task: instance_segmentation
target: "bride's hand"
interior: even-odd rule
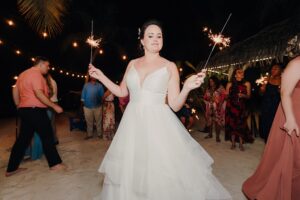
[[[98,69],[94,66],[91,64],[89,64],[89,75],[94,78],[99,80],[100,82],[101,77],[104,75],[102,71]]]
[[[190,76],[185,82],[184,84],[184,88],[188,89],[188,91],[190,91],[197,88],[201,86],[202,82],[203,83],[206,76],[206,69],[203,69],[203,70],[195,75]]]
[[[291,136],[294,131],[295,131],[296,134],[299,138],[299,128],[295,120],[287,120],[281,129],[284,130],[287,134]]]

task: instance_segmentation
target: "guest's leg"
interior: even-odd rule
[[[236,145],[235,143],[236,143],[235,137],[236,138],[235,134],[232,134],[231,137],[232,144],[231,149],[235,149]]]
[[[38,135],[40,136],[43,147],[43,150],[45,154],[49,167],[52,167],[58,164],[62,163],[62,161],[57,151],[56,147],[54,143],[53,131],[52,128],[51,123],[47,115],[46,110],[40,110],[38,113],[38,117],[36,118],[36,122],[34,125]]]
[[[206,128],[207,126],[208,135],[204,137],[206,138],[204,139],[208,139],[213,137],[212,132],[213,123],[212,122],[210,114],[208,117],[207,115],[206,121],[207,119]]]
[[[220,132],[221,128],[219,124],[216,122],[215,123],[216,137],[216,142],[220,142],[221,141],[220,138]]]
[[[243,140],[241,136],[239,136],[239,147],[241,151],[244,151],[243,142]]]
[[[18,169],[19,166],[24,156],[26,148],[27,148],[30,143],[34,133],[34,130],[31,118],[31,112],[27,110],[25,111],[21,109],[20,108],[19,115],[20,113],[20,118],[22,122],[20,127],[20,131],[18,136],[13,146],[10,156],[7,169],[7,172],[12,172]]]
[[[102,135],[102,106],[99,107],[94,109],[93,108],[95,120],[96,121],[96,125],[97,133],[98,137],[101,137]]]
[[[51,122],[52,130],[53,130],[54,142],[56,144],[58,144],[58,139],[56,131],[56,127],[55,116],[55,111],[51,108],[50,107],[47,111],[48,116]]]
[[[208,135],[203,138],[207,139],[214,137],[213,136],[213,123],[211,123],[207,126],[208,130]]]
[[[102,121],[102,131],[103,139],[105,140],[109,140],[109,132],[108,127],[109,129],[108,125],[109,127],[108,121],[109,123],[108,114],[108,104],[106,101],[103,106]]]
[[[91,109],[84,107],[84,113],[87,126],[87,137],[92,137],[93,135],[93,123],[94,119],[93,117],[93,113],[92,109]]]

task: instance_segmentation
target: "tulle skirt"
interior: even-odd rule
[[[136,103],[129,103],[127,107],[115,136],[99,168],[99,172],[105,175],[103,187],[100,197],[101,200],[227,200],[232,198],[228,192],[213,175],[211,166],[214,161],[203,148],[191,137],[189,133],[167,105],[144,105]]]

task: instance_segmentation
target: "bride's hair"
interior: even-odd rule
[[[145,30],[146,30],[148,26],[153,25],[154,25],[158,26],[161,30],[162,34],[163,32],[163,28],[161,23],[157,20],[151,19],[153,20],[149,20],[144,23],[141,27],[142,28],[138,28],[138,41],[139,39],[138,49],[141,54],[144,54],[144,51],[143,46],[140,41],[140,40],[144,38]]]

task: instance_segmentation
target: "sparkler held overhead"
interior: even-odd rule
[[[91,35],[87,38],[86,42],[91,46],[90,59],[90,64],[92,64],[93,58],[93,48],[99,48],[100,43],[102,39],[103,38],[95,39],[94,40],[93,29],[93,19],[91,22]]]
[[[229,39],[229,41],[230,43],[230,39],[228,38],[223,38],[225,37],[222,34],[227,24],[231,17],[232,13],[230,13],[220,33],[218,34],[213,35],[209,38],[214,41],[214,44],[206,61],[204,66],[201,68],[204,69],[206,68],[210,58],[217,44],[222,43],[228,40]],[[206,27],[202,30],[204,31],[208,31],[208,28]],[[227,40],[224,40],[225,39]],[[229,43],[228,44],[229,46]]]

